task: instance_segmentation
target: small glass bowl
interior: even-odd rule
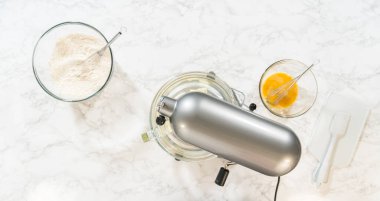
[[[274,63],[268,67],[261,77],[259,86],[260,96],[261,100],[267,109],[272,113],[278,116],[288,118],[297,117],[307,112],[313,105],[317,97],[318,89],[317,82],[315,77],[311,69],[304,74],[297,82],[298,88],[298,94],[297,98],[294,103],[290,106],[285,108],[280,108],[271,106],[265,99],[262,92],[262,88],[267,78],[275,73],[283,72],[289,75],[293,78],[299,75],[308,68],[308,66],[299,61],[288,59],[284,59],[286,60],[281,60]]]
[[[98,93],[105,87],[109,80],[111,76],[113,68],[113,58],[111,48],[108,48],[104,51],[110,51],[106,54],[110,54],[109,61],[109,70],[108,77],[104,81],[104,82],[97,90],[90,93],[74,97],[65,97],[59,93],[59,90],[53,80],[51,74],[51,70],[49,64],[50,58],[51,58],[57,41],[63,37],[75,33],[89,35],[97,38],[102,41],[104,41],[105,46],[108,42],[104,35],[97,29],[87,24],[80,22],[63,22],[52,27],[45,32],[39,39],[34,49],[32,62],[33,70],[36,79],[44,91],[53,97],[59,100],[67,102],[75,102],[82,101],[88,99],[92,97]]]

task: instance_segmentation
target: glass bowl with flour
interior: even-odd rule
[[[73,102],[85,100],[99,93],[105,86],[109,80],[112,72],[113,64],[112,52],[110,48],[106,48],[101,54],[96,53],[105,46],[108,42],[102,33],[92,26],[79,22],[64,22],[51,28],[41,36],[36,45],[33,54],[33,68],[34,74],[40,86],[51,96],[62,101]]]

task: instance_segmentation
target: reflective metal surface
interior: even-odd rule
[[[181,97],[177,100],[167,97],[162,97],[158,112],[169,117],[171,122],[172,127],[177,136],[186,142],[210,152],[228,160],[232,161],[269,176],[281,176],[291,171],[297,164],[301,155],[301,147],[299,139],[291,129],[285,126],[255,114],[245,111],[238,107],[205,94],[195,92],[191,92]]]
[[[151,105],[150,118],[151,133],[156,141],[162,149],[177,159],[185,161],[199,161],[216,157],[216,155],[202,149],[186,142],[179,138],[173,130],[171,123],[168,119],[164,125],[157,125],[156,118],[161,114],[156,110],[159,107],[162,95],[175,99],[177,99],[191,92],[201,92],[235,105],[240,105],[232,89],[222,80],[212,72],[189,72],[178,75],[163,85],[157,93]]]

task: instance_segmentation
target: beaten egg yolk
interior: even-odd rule
[[[296,82],[291,88],[290,88],[285,96],[275,105],[273,105],[276,99],[279,95],[280,94],[273,95],[269,97],[268,96],[271,92],[272,91],[292,80],[293,78],[289,75],[283,72],[279,72],[274,74],[273,74],[266,79],[262,87],[261,92],[263,97],[272,107],[281,108],[286,108],[290,106],[296,101],[298,94],[298,86]]]

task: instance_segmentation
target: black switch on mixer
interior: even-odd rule
[[[229,174],[229,170],[223,167],[221,167],[217,176],[215,180],[215,183],[220,186],[224,186],[224,185]]]

